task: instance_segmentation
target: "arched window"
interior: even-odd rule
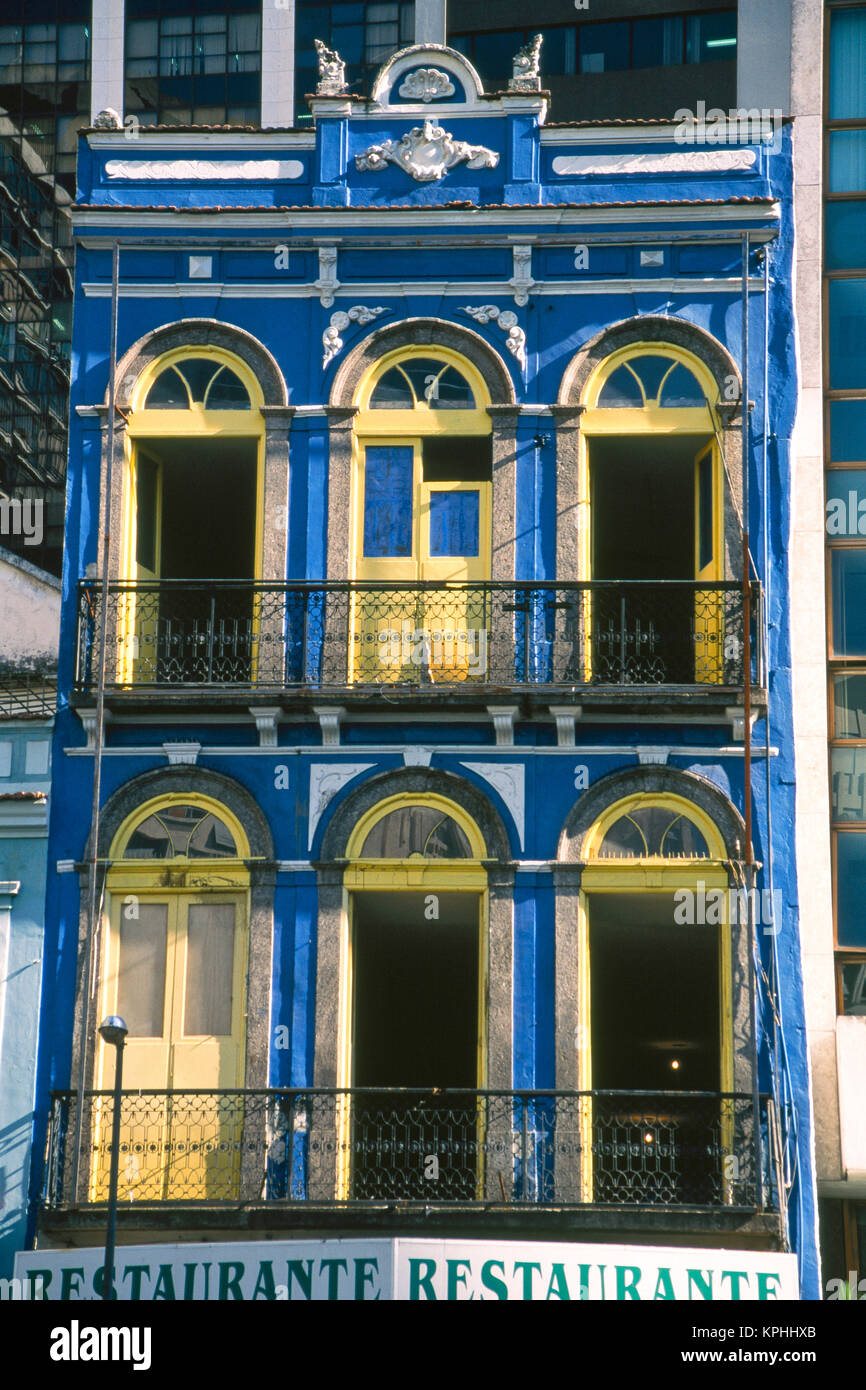
[[[252,583],[261,571],[261,496],[264,484],[264,421],[260,411],[263,392],[248,364],[222,349],[193,346],[171,350],[145,367],[132,392],[127,441],[123,577],[133,584],[120,603],[121,623],[117,680],[122,684],[155,685],[239,682],[251,679],[259,649]]]
[[[473,858],[472,851],[467,834],[452,817],[433,807],[420,805],[402,807],[388,813],[379,820],[367,836],[361,851],[361,858],[409,858],[416,855],[429,859]]]
[[[99,1016],[120,1015],[128,1027],[124,1063],[124,1086],[146,1093],[123,1101],[121,1141],[129,1161],[121,1165],[121,1196],[128,1200],[238,1200],[241,1111],[230,1098],[191,1093],[230,1090],[244,1085],[249,876],[245,861],[251,852],[245,830],[228,808],[201,795],[190,793],[159,798],[133,811],[113,839],[106,882],[106,931]],[[110,1157],[110,1116],[94,1115],[92,1200],[104,1200]],[[101,1090],[113,1085],[114,1049],[100,1043],[96,1058],[96,1085]]]
[[[490,394],[479,370],[453,350],[433,345],[424,349],[399,349],[378,360],[361,383],[354,426],[357,440],[352,570],[359,587],[353,631],[350,680],[412,685],[440,681],[456,684],[486,677],[486,612],[482,586],[490,578],[491,542],[492,427],[487,408]],[[362,589],[368,583],[377,587],[369,594]]]
[[[354,1086],[353,1145],[347,1127],[340,1137],[341,1151],[348,1155],[341,1177],[341,1195],[371,1200],[383,1198],[477,1200],[484,1177],[478,1158],[478,1110],[473,1098],[449,1097],[445,1114],[433,1088],[472,1090],[485,1083],[487,1022],[483,1000],[487,903],[484,841],[477,823],[458,804],[439,794],[406,792],[384,799],[361,816],[348,839],[343,885],[348,895],[346,956],[351,976],[346,985],[340,1083]],[[406,1142],[387,1154],[373,1138],[396,1126]],[[421,1154],[440,1153],[440,1170],[436,1180],[425,1179]],[[454,1157],[445,1154],[446,1138]],[[370,1142],[356,1143],[362,1133]]]
[[[370,395],[369,409],[413,409],[420,404],[432,409],[475,410],[476,402],[472,388],[465,376],[452,365],[434,358],[417,357],[407,359],[385,371],[377,381]]]
[[[612,353],[591,375],[584,390],[585,410],[581,418],[581,488],[588,503],[582,575],[600,583],[592,590],[585,656],[592,684],[679,685],[736,684],[739,674],[724,643],[730,602],[718,585],[725,577],[724,471],[719,447],[720,423],[714,410],[719,391],[711,370],[698,357],[669,343],[638,343]]]
[[[199,404],[206,410],[250,410],[251,404],[248,390],[236,373],[229,367],[210,358],[183,358],[177,365],[167,367],[159,374],[148,392],[144,402],[144,409],[186,409]]]
[[[702,408],[707,404],[706,393],[692,370],[674,358],[662,354],[654,355],[641,354],[630,358],[615,368],[605,380],[598,395],[597,406],[601,408]]]
[[[668,807],[637,806],[617,819],[605,833],[598,851],[598,858],[637,859],[651,857],[670,859],[709,858],[709,852],[706,840],[701,831],[689,817]]]
[[[171,804],[151,814],[134,829],[124,849],[124,859],[162,859],[176,857],[195,859],[238,858],[238,852],[234,837],[228,826],[214,813],[200,806],[185,804]]]

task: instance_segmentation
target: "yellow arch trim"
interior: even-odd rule
[[[109,860],[124,862],[113,864],[114,868],[125,870],[140,864],[152,871],[157,864],[181,863],[185,865],[193,863],[204,873],[211,866],[216,873],[223,866],[238,862],[231,859],[216,861],[192,861],[185,858],[180,859],[152,861],[122,860],[132,834],[150,815],[174,805],[191,804],[213,813],[223,820],[231,831],[239,850],[238,859],[242,860],[250,857],[249,841],[242,823],[224,804],[209,796],[194,792],[173,792],[154,797],[138,806],[124,821],[114,837],[109,853]]]
[[[435,793],[417,793],[407,792],[392,796],[378,803],[364,814],[356,824],[349,839],[346,853],[348,859],[360,860],[362,848],[368,835],[375,825],[394,810],[409,806],[425,806],[448,815],[457,823],[468,837],[474,860],[483,860],[486,856],[486,846],[477,824],[461,807],[449,799]],[[470,865],[473,860],[424,860],[424,864],[445,866]],[[420,867],[422,860],[382,860],[368,861],[377,864],[398,863]]]
[[[407,345],[391,351],[375,361],[363,375],[354,399],[361,412],[368,412],[370,398],[379,379],[392,367],[418,357],[436,358],[452,366],[466,377],[472,387],[477,402],[475,410],[457,411],[434,411],[424,401],[411,410],[395,411],[375,410],[369,416],[378,421],[396,414],[412,418],[416,423],[413,432],[417,432],[418,424],[428,416],[437,420],[444,416],[466,417],[483,415],[488,431],[493,428],[484,408],[491,403],[490,392],[484,377],[477,367],[460,354],[451,349],[433,343],[422,345]]]
[[[584,858],[597,860],[598,853],[606,833],[619,818],[638,808],[657,808],[666,809],[691,821],[703,834],[710,852],[710,859],[673,860],[659,856],[650,856],[652,864],[668,865],[672,868],[688,865],[705,865],[728,858],[723,838],[715,822],[699,808],[685,798],[673,793],[657,793],[647,792],[634,794],[618,801],[605,809],[591,829],[586,841]],[[609,867],[620,871],[649,861],[645,859],[598,860],[598,867]],[[693,877],[694,871],[690,866],[689,873]]]
[[[231,368],[243,382],[249,392],[252,409],[244,412],[220,411],[219,415],[233,415],[242,413],[251,423],[250,433],[257,433],[261,427],[261,419],[256,417],[256,412],[264,403],[264,394],[255,374],[247,364],[234,354],[220,347],[205,345],[188,344],[169,350],[147,365],[136,382],[131,397],[131,406],[133,413],[146,413],[144,405],[147,395],[156,378],[168,367],[182,363],[184,359],[203,358]],[[182,414],[193,418],[199,414],[210,414],[201,407],[197,409],[178,411],[159,410],[152,413],[164,417]]]
[[[713,413],[718,394],[717,384],[710,370],[700,358],[690,352],[672,344],[654,343],[634,343],[615,351],[598,365],[591,374],[584,389],[582,401],[587,409],[598,409],[598,397],[606,381],[618,367],[634,358],[644,356],[669,357],[682,364],[696,376],[706,396],[708,405]],[[656,413],[673,416],[677,414],[677,408],[659,408]],[[651,407],[633,408],[633,413],[649,413]]]

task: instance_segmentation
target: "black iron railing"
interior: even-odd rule
[[[544,1206],[624,1206],[777,1209],[777,1185],[767,1166],[768,1103],[763,1097],[756,1116],[752,1095],[685,1092],[392,1090],[318,1089],[125,1093],[122,1100],[119,1170],[121,1203],[299,1203],[333,1205],[396,1201]],[[76,1092],[53,1095],[44,1197],[48,1210],[106,1201],[111,1153],[112,1093],[85,1092],[80,1162],[74,1148],[78,1125]]]
[[[741,686],[743,681],[743,596],[740,584],[678,581],[594,581],[567,583],[289,583],[280,585],[235,581],[167,581],[111,584],[107,591],[106,683],[111,688],[222,686],[272,690],[341,690],[368,687],[426,687]],[[88,692],[95,686],[102,597],[99,585],[87,580],[79,586],[77,689]],[[753,606],[753,651],[758,653],[759,597],[756,585]],[[753,662],[752,683],[763,684],[759,659]]]

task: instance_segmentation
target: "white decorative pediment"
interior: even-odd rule
[[[312,763],[310,767],[309,811],[308,822],[308,849],[311,849],[317,827],[323,813],[335,795],[349,782],[376,765],[369,763]]]
[[[448,74],[436,68],[418,68],[407,74],[398,89],[398,95],[408,101],[417,101],[427,103],[454,95],[456,88]]]
[[[129,160],[107,160],[104,171],[109,179],[128,180],[202,181],[207,180],[263,180],[298,179],[304,174],[304,164],[298,160],[254,159],[243,161],[192,159],[162,160]]]
[[[552,168],[555,175],[618,177],[622,175],[648,175],[682,173],[701,173],[746,171],[754,167],[757,156],[754,150],[703,150],[666,153],[640,153],[575,156],[558,156],[553,159]]]
[[[515,357],[522,369],[526,368],[525,332],[518,324],[517,314],[510,310],[501,310],[495,305],[488,304],[476,307],[463,306],[462,311],[479,323],[484,325],[494,321],[506,334],[506,349]]]
[[[355,156],[356,168],[362,172],[381,172],[390,163],[396,164],[418,182],[429,182],[441,179],[452,167],[465,162],[470,169],[495,168],[499,161],[499,154],[489,148],[455,139],[442,127],[426,119],[421,126],[414,127],[397,141],[391,139],[370,146],[363,152]]]
[[[497,792],[509,810],[517,830],[521,851],[524,846],[525,816],[525,772],[523,764],[496,762],[466,762],[460,764],[484,780]]]
[[[363,326],[373,321],[380,315],[389,311],[383,306],[368,307],[361,305],[355,305],[345,311],[335,311],[331,316],[329,325],[324,331],[322,339],[323,343],[323,369],[327,367],[343,348],[345,342],[341,335],[352,321]]]

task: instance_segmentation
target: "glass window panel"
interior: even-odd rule
[[[478,556],[479,550],[480,497],[478,491],[435,491],[430,494],[430,556],[435,557],[460,556]]]
[[[177,370],[172,366],[160,373],[150,390],[145,401],[145,409],[188,409],[190,404],[189,394],[186,385]]]
[[[157,859],[171,857],[172,853],[171,840],[167,829],[156,816],[150,816],[136,828],[129,840],[124,857],[128,859]]]
[[[504,80],[512,75],[512,58],[525,41],[522,29],[507,32],[476,34],[473,46],[473,62],[483,80],[490,81]]]
[[[0,44],[20,44],[23,37],[23,28],[19,25],[0,25]]]
[[[599,857],[628,857],[659,856],[670,858],[709,858],[709,850],[704,836],[694,823],[685,816],[674,813],[667,807],[638,807],[618,819],[606,832],[599,851]]]
[[[364,25],[360,24],[333,25],[331,32],[331,46],[337,50],[344,62],[353,67],[362,63],[364,54]]]
[[[231,52],[259,52],[261,45],[261,18],[259,14],[234,15],[229,17],[228,34],[228,47]]]
[[[675,359],[664,357],[646,355],[630,359],[629,365],[639,378],[643,387],[648,403],[652,403],[657,396],[662,381],[669,371],[675,364]]]
[[[408,858],[415,853],[428,858],[472,858],[472,851],[468,838],[462,828],[450,817],[435,808],[420,806],[408,806],[392,811],[378,821],[366,838],[362,851],[362,858]]]
[[[846,738],[866,739],[866,673],[860,674],[841,675],[834,678],[834,735],[837,739]]]
[[[667,408],[689,408],[702,407],[707,403],[703,389],[694,374],[680,363],[674,369],[664,383],[659,404]]]
[[[866,1016],[866,956],[862,960],[841,962],[839,967],[842,990],[842,1011],[844,1015]]]
[[[830,406],[830,453],[832,463],[859,462],[866,462],[866,400],[832,402]]]
[[[691,63],[736,59],[736,10],[731,10],[700,15],[686,16],[686,59]]]
[[[866,386],[866,279],[832,280],[829,285],[829,322],[830,390],[858,389]]]
[[[127,60],[154,57],[158,51],[158,23],[154,20],[133,21],[127,25],[125,40],[125,53]]]
[[[837,902],[837,939],[840,946],[857,947],[866,947],[866,833],[849,832],[836,834]]]
[[[680,64],[683,62],[683,20],[681,16],[665,18],[637,19],[632,23],[632,68]]]
[[[625,21],[582,26],[579,31],[580,59],[580,73],[601,72],[629,68],[629,24]]]
[[[832,632],[834,654],[842,656],[866,656],[866,549],[834,549],[832,553]]]
[[[70,62],[86,60],[88,55],[89,43],[86,25],[78,24],[62,24],[58,32],[58,58]]]
[[[207,389],[211,381],[220,369],[220,364],[216,363],[211,359],[186,358],[177,364],[177,369],[188,385],[193,401],[197,403],[203,403]]]
[[[374,558],[411,556],[412,552],[412,498],[414,455],[412,446],[367,446],[365,453],[364,536],[364,556]]]
[[[190,904],[188,911],[186,978],[184,1013],[184,1034],[188,1036],[229,1036],[232,1031],[232,1016],[235,916],[234,904]]]
[[[197,34],[225,34],[227,21],[226,16],[222,14],[208,14],[195,16],[195,30]]]
[[[445,364],[438,360],[415,357],[401,362],[399,370],[404,373],[410,382],[415,396],[419,400],[426,400],[429,404],[439,393],[439,379]]]
[[[165,17],[161,23],[161,31],[163,36],[175,36],[192,35],[193,19],[191,15],[185,15],[176,17]]]
[[[866,470],[846,470],[830,470],[826,476],[827,499],[826,510],[826,532],[829,537],[866,537]]]
[[[848,269],[858,269],[866,266],[866,201],[827,202],[825,209],[825,262],[827,270]]]
[[[643,857],[649,853],[642,831],[631,817],[627,815],[619,818],[605,835],[599,850],[599,857]]]
[[[211,812],[203,818],[195,827],[189,840],[188,852],[189,858],[226,858],[237,857],[237,847],[233,836],[227,825]]]
[[[830,20],[829,113],[831,119],[850,119],[866,116],[866,6],[848,10],[839,10],[832,13]]]
[[[163,903],[148,903],[139,901],[137,918],[127,918],[125,908],[121,907],[119,932],[117,1012],[126,1023],[130,1037],[162,1037],[164,1032],[164,1013],[168,906]]]
[[[476,404],[473,392],[465,378],[452,367],[448,366],[439,376],[435,383],[435,390],[429,378],[425,376],[424,395],[431,407],[437,409],[474,409]]]
[[[831,132],[829,138],[829,192],[852,192],[866,190],[866,130]]]
[[[831,793],[833,818],[837,821],[849,821],[866,822],[866,748],[850,745],[846,747],[831,749]]]
[[[573,73],[575,64],[576,34],[574,26],[561,26],[539,30],[543,39],[541,66],[543,75],[565,75]]]
[[[622,364],[609,376],[599,395],[598,406],[602,408],[643,408],[644,400],[640,386],[634,375],[626,366]]]
[[[208,388],[205,403],[207,409],[250,409],[251,403],[247,389],[238,376],[228,367],[222,366],[213,377]]]

